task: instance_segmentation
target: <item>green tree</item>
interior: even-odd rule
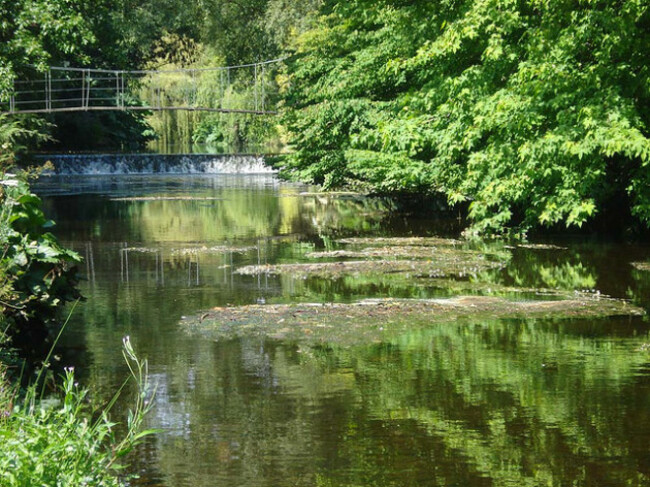
[[[10,95],[15,74],[29,64],[34,64],[42,70],[53,60],[83,61],[87,59],[83,53],[84,47],[94,42],[95,38],[82,14],[82,7],[86,0],[74,0],[67,2],[50,2],[42,0],[1,0],[0,5],[0,75],[0,100],[5,101]]]
[[[625,210],[645,224],[650,223],[649,71],[644,57],[650,44],[650,14],[648,1],[544,1],[526,2],[485,0],[414,2],[357,0],[331,3],[331,13],[322,17],[318,27],[301,36],[289,70],[290,84],[286,94],[287,121],[295,150],[284,162],[285,174],[333,187],[347,184],[381,192],[420,191],[443,192],[451,204],[468,203],[474,231],[489,233],[561,224],[579,226],[623,197]]]

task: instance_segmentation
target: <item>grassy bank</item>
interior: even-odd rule
[[[133,376],[127,380],[135,380],[137,387],[137,394],[125,425],[119,425],[110,419],[110,410],[119,395],[119,391],[103,410],[93,412],[88,406],[87,391],[78,386],[73,369],[68,368],[58,380],[58,393],[44,397],[42,385],[49,372],[47,368],[43,369],[34,384],[23,391],[7,377],[7,370],[0,362],[0,485],[5,487],[48,486],[82,486],[111,487],[123,485],[128,477],[122,473],[123,467],[119,462],[149,431],[142,431],[142,420],[151,406],[147,399],[151,393],[147,378],[147,363],[137,358],[129,340],[125,337],[123,353]]]

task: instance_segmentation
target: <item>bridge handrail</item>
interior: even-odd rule
[[[289,58],[289,56],[255,63],[237,65],[199,68],[183,68],[171,69],[149,70],[106,69],[96,68],[89,68],[53,66],[47,68],[51,71],[66,71],[86,73],[123,74],[147,74],[168,73],[191,72],[199,72],[220,71],[268,65],[281,62]],[[26,65],[29,67],[37,69],[37,65]]]
[[[267,76],[269,65],[280,63],[288,56],[254,63],[226,66],[147,70],[110,69],[61,66],[52,66],[45,69],[34,65],[26,65],[35,70],[34,75],[27,75],[25,79],[13,79],[14,88],[8,100],[0,102],[0,113],[43,113],[106,110],[172,110],[209,111],[227,113],[276,114],[274,110],[267,110],[265,104],[267,90],[266,85],[273,80]],[[181,74],[189,79],[189,88],[180,83],[182,99],[169,98],[163,86],[165,82],[163,77],[168,74]],[[244,106],[239,106],[228,103],[225,107],[226,93],[233,86],[238,86],[240,90],[250,89],[249,98],[240,99]],[[148,104],[126,102],[131,88],[140,89],[148,84],[151,97]],[[214,91],[209,84],[207,94],[213,98],[205,99],[202,105],[198,104],[199,85],[207,72],[209,83],[215,84]],[[249,72],[250,82],[237,73],[238,68]],[[145,100],[148,95],[140,93],[138,99]],[[219,73],[215,82],[211,73]],[[237,81],[231,82],[233,71]],[[171,100],[172,104],[162,102]]]

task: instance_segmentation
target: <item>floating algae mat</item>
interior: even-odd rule
[[[161,251],[159,248],[147,247],[125,247],[120,249],[123,252],[147,253],[157,253]]]
[[[464,319],[541,318],[592,318],[612,316],[639,316],[644,314],[643,310],[621,300],[588,297],[549,301],[513,301],[495,297],[464,296],[450,299],[410,300],[382,299],[365,300],[354,303],[257,305],[217,308],[183,320],[182,324],[188,331],[201,334],[216,340],[250,336],[312,342],[354,344],[380,341],[389,335],[420,327],[453,322]]]
[[[238,275],[288,275],[299,279],[316,278],[344,281],[351,280],[353,285],[365,284],[377,287],[381,285],[414,289],[416,295],[422,289],[442,288],[454,293],[488,293],[529,295],[533,300],[508,300],[503,297],[465,296],[442,299],[417,299],[425,296],[407,296],[415,299],[371,299],[353,303],[265,305],[217,308],[182,321],[188,329],[216,339],[251,336],[314,342],[333,342],[346,344],[371,343],[388,339],[388,335],[397,335],[413,328],[462,321],[516,318],[588,318],[625,315],[643,315],[644,311],[625,302],[604,296],[532,287],[512,287],[493,282],[475,281],[472,276],[490,275],[503,269],[512,256],[510,250],[501,246],[477,247],[471,243],[436,237],[414,237],[380,238],[352,238],[337,240],[344,248],[308,253],[304,257],[314,259],[343,259],[336,262],[308,262],[266,265],[250,265],[236,270]]]
[[[338,239],[337,242],[342,244],[365,245],[400,246],[453,246],[462,244],[463,242],[458,240],[439,237],[356,237],[352,238],[348,238]]]
[[[534,250],[568,250],[568,248],[566,247],[549,244],[535,244],[530,243],[526,244],[520,244],[515,247],[520,248]]]
[[[303,192],[299,193],[299,196],[306,196],[310,197],[312,196],[329,197],[362,197],[367,196],[362,193],[346,191],[334,191],[330,192]]]
[[[338,250],[306,253],[306,257],[311,258],[332,258],[336,257],[353,258],[388,258],[393,257],[397,258],[406,257],[421,259],[435,259],[441,261],[448,261],[452,260],[456,262],[463,261],[470,262],[476,259],[483,260],[488,257],[493,260],[508,260],[509,253],[491,253],[481,252],[474,250],[463,250],[452,248],[429,246],[414,246],[407,245],[403,246],[381,247],[370,247],[359,250]]]
[[[306,258],[361,258],[365,260],[349,260],[338,262],[279,264],[275,265],[253,265],[240,268],[235,273],[242,275],[272,275],[289,274],[298,278],[317,277],[329,279],[337,279],[350,275],[358,275],[405,274],[412,278],[422,277],[431,278],[454,277],[465,277],[489,269],[502,268],[512,255],[508,252],[500,251],[484,251],[456,248],[448,240],[433,238],[422,239],[414,238],[390,239],[378,239],[348,239],[344,242],[357,243],[366,243],[370,240],[383,243],[383,246],[351,250],[347,249],[307,253]],[[433,246],[433,242],[445,242],[444,246]],[[388,243],[398,243],[389,247]]]
[[[289,274],[298,278],[316,277],[330,279],[336,279],[350,275],[359,274],[378,274],[407,273],[414,277],[430,277],[435,278],[456,276],[463,277],[477,273],[484,270],[503,267],[503,263],[496,261],[490,261],[480,254],[472,257],[460,259],[454,258],[438,258],[430,260],[370,260],[338,262],[285,264],[273,265],[253,265],[240,268],[234,273],[242,275],[272,275]]]
[[[650,272],[650,262],[633,262],[632,265],[637,270]]]
[[[137,202],[144,201],[142,202],[155,201],[220,201],[224,198],[214,197],[207,197],[185,196],[143,196],[141,197],[127,197],[111,198],[110,201],[123,202]]]
[[[220,245],[209,247],[205,246],[195,247],[189,247],[178,249],[172,249],[172,255],[188,255],[209,254],[232,253],[244,253],[258,249],[258,246],[253,246],[237,247]]]

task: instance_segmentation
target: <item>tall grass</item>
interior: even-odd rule
[[[148,380],[147,361],[139,359],[134,351],[130,340],[126,337],[123,345],[123,354],[131,375],[105,408],[98,412],[90,411],[87,405],[87,391],[77,385],[73,368],[66,369],[60,384],[60,394],[55,398],[43,399],[42,381],[37,381],[25,391],[19,391],[18,386],[10,384],[0,363],[0,486],[5,487],[50,486],[54,487],[75,486],[115,487],[123,485],[127,477],[123,473],[124,466],[119,461],[153,430],[142,430],[143,419],[151,407],[152,389]],[[125,425],[119,425],[110,418],[110,411],[120,395],[128,380],[135,380],[137,394]]]

